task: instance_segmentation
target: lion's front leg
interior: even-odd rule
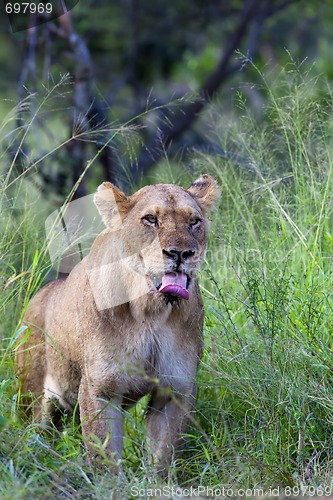
[[[82,433],[86,441],[86,445],[89,453],[88,458],[89,463],[93,466],[99,464],[94,464],[94,459],[102,455],[94,445],[92,435],[96,436],[105,450],[108,457],[115,464],[112,468],[113,472],[119,473],[119,462],[122,457],[122,452],[124,429],[124,414],[121,408],[122,396],[112,398],[111,400],[107,400],[97,388],[87,381],[87,377],[83,377],[80,384],[78,399],[79,398],[80,417],[82,425]]]
[[[196,398],[196,385],[192,389],[187,395],[174,393],[170,395],[162,394],[160,390],[155,391],[152,396],[147,415],[147,438],[149,451],[152,457],[153,464],[157,471],[162,473],[167,469],[182,450],[184,443],[184,434],[188,428],[190,414],[193,409]]]

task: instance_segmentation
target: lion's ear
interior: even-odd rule
[[[204,213],[205,213],[209,210],[215,205],[218,200],[220,195],[220,191],[216,182],[211,176],[207,174],[203,174],[195,181],[191,185],[188,190],[188,191],[195,199],[201,208]]]
[[[119,223],[121,224],[121,220],[119,216],[127,211],[130,205],[129,198],[120,190],[115,186],[109,182],[103,182],[98,188],[94,196],[94,202],[100,214],[105,225],[109,227],[113,227]]]

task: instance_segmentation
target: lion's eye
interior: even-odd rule
[[[156,216],[151,214],[147,214],[147,215],[143,217],[143,220],[146,221],[151,224],[156,224],[157,222],[157,218]]]
[[[191,217],[189,222],[190,226],[194,226],[199,225],[199,224],[201,221],[201,219],[193,217]]]

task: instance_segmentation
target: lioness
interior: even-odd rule
[[[95,240],[88,255],[74,268],[67,278],[54,281],[43,287],[30,302],[24,318],[24,324],[30,327],[30,335],[17,349],[16,361],[22,393],[31,398],[25,408],[37,422],[46,422],[56,418],[59,408],[70,412],[79,411],[83,434],[88,445],[90,463],[96,452],[90,438],[93,433],[105,444],[109,456],[119,462],[122,454],[124,411],[146,394],[151,394],[147,417],[147,437],[154,463],[159,470],[166,469],[182,446],[184,432],[196,399],[196,373],[203,349],[203,306],[195,273],[205,252],[208,226],[206,214],[218,197],[217,185],[210,175],[202,175],[186,190],[174,184],[161,184],[146,186],[129,197],[107,181],[100,186],[93,200],[107,228]]]

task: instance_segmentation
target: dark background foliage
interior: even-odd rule
[[[264,0],[192,1],[180,0],[176,2],[135,0],[111,3],[105,0],[79,2],[67,15],[37,26],[36,16],[31,17],[29,30],[12,33],[6,13],[1,17],[0,54],[1,74],[0,85],[2,114],[19,101],[30,95],[30,113],[17,113],[16,129],[24,128],[35,111],[38,102],[48,89],[59,81],[59,74],[71,76],[58,89],[63,98],[55,99],[34,126],[37,137],[47,126],[52,137],[61,128],[71,140],[49,157],[53,166],[46,161],[37,163],[41,187],[51,184],[62,198],[77,182],[77,197],[85,193],[87,188],[81,176],[88,158],[97,152],[102,169],[95,167],[88,175],[96,181],[108,179],[127,189],[136,184],[165,156],[186,162],[190,151],[203,149],[212,153],[231,156],[207,135],[207,110],[213,102],[226,117],[235,112],[234,97],[236,91],[243,89],[247,104],[260,119],[267,92],[255,84],[259,74],[253,71],[252,62],[272,80],[277,68],[293,60],[309,68],[315,62],[317,73],[322,72],[330,79],[332,75],[331,60],[333,8],[329,3],[310,0]],[[27,170],[46,153],[41,144],[37,156],[28,156],[32,145],[23,140],[20,154],[15,159],[18,172]],[[138,127],[130,147],[128,141],[113,133],[114,129],[128,123]],[[89,142],[75,139],[73,130],[79,133],[95,132]],[[11,162],[10,151],[17,150],[17,140],[8,151]]]

